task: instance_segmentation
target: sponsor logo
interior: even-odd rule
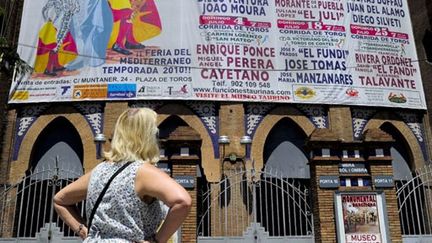
[[[61,95],[65,95],[71,87],[72,86],[62,86],[60,87],[62,91],[61,94]]]
[[[300,87],[296,89],[294,93],[295,95],[296,96],[302,99],[310,99],[316,96],[316,92],[312,89],[308,87]]]
[[[108,98],[131,98],[136,97],[136,84],[109,84],[108,87]]]
[[[103,84],[98,84],[100,85],[75,85],[73,89],[72,96],[72,98],[77,99],[98,98],[106,98],[107,96],[107,85]]]
[[[109,92],[108,94],[108,98],[131,98],[136,97],[136,95],[135,91],[119,91],[115,92]]]
[[[180,93],[187,94],[188,93],[188,89],[186,84],[182,86],[179,91]]]
[[[29,89],[23,90],[19,90],[15,91],[12,95],[11,100],[23,100],[21,101],[28,100],[34,98],[38,100],[42,100],[41,99],[36,97],[56,97],[56,87],[29,87]]]
[[[72,97],[72,87],[68,85],[66,86],[61,86],[57,87],[57,94],[56,96],[60,99],[68,99]]]
[[[407,98],[402,94],[404,93],[395,94],[397,93],[390,92],[388,96],[388,100],[391,102],[396,103],[405,103],[407,102]]]
[[[162,90],[160,86],[148,86],[144,85],[140,87],[137,92],[137,96],[161,96],[162,94]]]
[[[14,100],[28,100],[29,98],[29,92],[27,91],[15,91],[11,99]]]
[[[79,99],[82,97],[82,93],[81,89],[76,89],[78,90],[74,90],[73,97]]]
[[[348,88],[345,93],[347,96],[352,97],[359,97],[359,91],[353,88]]]
[[[166,90],[164,90],[164,94],[166,94],[170,96],[182,97],[186,97],[191,96],[188,85],[186,84],[179,86],[170,86],[166,87]]]

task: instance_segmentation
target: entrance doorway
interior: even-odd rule
[[[31,158],[25,176],[19,183],[9,186],[1,195],[2,208],[1,213],[1,220],[2,224],[0,230],[2,237],[27,238],[33,238],[45,227],[57,227],[59,231],[63,232],[63,236],[68,237],[75,237],[74,233],[57,215],[53,209],[52,200],[55,193],[78,178],[83,174],[83,145],[77,131],[71,123],[63,117],[59,117],[46,126],[46,128],[41,132],[32,149]],[[84,216],[84,205],[82,202],[79,206]]]
[[[313,229],[313,219],[309,200],[309,183],[310,177],[309,173],[308,160],[303,150],[303,146],[306,140],[306,136],[300,128],[292,121],[286,118],[278,122],[269,133],[265,142],[263,154],[264,168],[256,169],[252,157],[251,162],[253,166],[237,166],[235,170],[222,178],[220,182],[212,184],[207,192],[203,193],[202,208],[206,209],[199,219],[197,237],[199,243],[222,242],[304,242],[314,242]]]

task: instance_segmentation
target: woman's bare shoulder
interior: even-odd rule
[[[150,163],[142,163],[140,167],[139,165],[138,172],[139,173],[161,173],[164,172],[157,167],[157,166]]]
[[[159,197],[158,193],[160,189],[160,186],[166,184],[166,182],[172,180],[167,174],[155,166],[149,163],[145,163],[139,167],[136,175],[136,179],[135,190],[137,191],[138,195],[143,196],[148,195],[154,197]]]
[[[138,168],[137,175],[137,180],[149,179],[153,180],[170,178],[165,172],[158,168],[154,165],[149,163],[144,163]]]

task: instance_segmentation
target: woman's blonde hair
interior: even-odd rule
[[[153,164],[157,163],[159,159],[159,148],[157,139],[158,129],[156,124],[157,120],[157,113],[150,109],[146,108],[130,108],[122,113],[117,120],[111,143],[111,150],[103,153],[107,161],[119,162],[122,161],[140,161],[149,162]]]

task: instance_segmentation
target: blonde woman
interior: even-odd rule
[[[98,165],[94,169],[63,189],[55,195],[54,200],[55,209],[64,222],[80,236],[86,242],[117,242],[166,243],[171,235],[179,228],[189,212],[191,205],[191,199],[187,191],[164,172],[154,166],[159,157],[159,151],[157,140],[156,112],[146,108],[133,108],[128,110],[121,114],[116,123],[110,151],[105,153],[106,160]],[[89,218],[97,200],[103,189],[114,173],[126,164],[128,164],[112,181],[102,198],[95,212],[90,228],[86,226],[84,220],[77,212],[75,204],[87,198],[86,208],[87,218]],[[157,230],[163,216],[160,200],[170,208],[161,227]]]

